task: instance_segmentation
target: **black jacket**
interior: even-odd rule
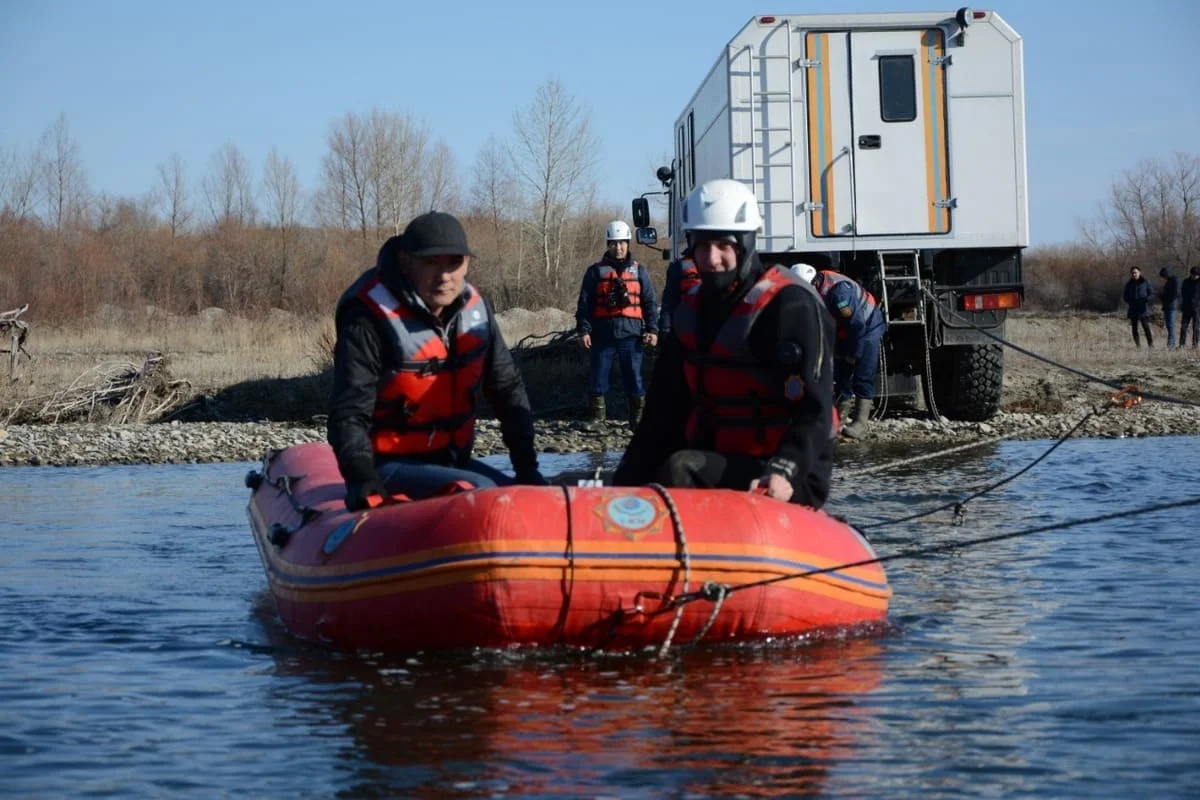
[[[1164,310],[1179,307],[1180,293],[1180,279],[1168,268],[1165,267],[1160,270],[1160,277],[1165,278],[1161,294],[1161,302]]]
[[[819,297],[804,286],[790,286],[783,288],[762,313],[749,332],[749,348],[756,358],[769,366],[781,384],[798,375],[804,384],[803,398],[797,403],[790,428],[772,458],[763,460],[763,475],[772,470],[768,462],[783,460],[796,464],[792,485],[807,484],[809,495],[819,500],[818,507],[828,497],[834,450],[832,423],[833,344],[836,334],[834,323]],[[648,392],[643,416],[613,478],[616,485],[639,485],[656,480],[659,467],[676,451],[687,449],[712,449],[707,443],[686,441],[685,425],[695,402],[686,381],[682,346],[674,335],[668,337],[656,363]],[[703,344],[709,343],[739,301],[763,273],[760,265],[733,296],[719,303],[703,302],[700,317],[700,339]]]
[[[1200,277],[1190,276],[1182,282],[1181,296],[1182,302],[1182,307],[1186,310],[1200,311],[1200,291],[1196,291],[1200,286]]]
[[[601,260],[587,269],[583,278],[577,303],[576,328],[580,335],[589,334],[605,340],[615,340],[640,336],[644,333],[658,333],[658,313],[656,291],[646,268],[638,262],[637,271],[640,287],[640,301],[642,309],[642,319],[635,319],[621,316],[606,318],[593,318],[596,285],[599,278],[598,265],[605,264],[620,272],[629,268],[633,256],[618,262],[606,252]]]
[[[396,358],[390,340],[370,311],[358,300],[343,297],[336,314],[337,343],[335,348],[333,386],[326,435],[336,455],[341,473],[348,484],[378,480],[375,457],[368,434],[380,376]],[[537,469],[533,418],[523,381],[497,325],[492,307],[488,304],[491,346],[486,356],[482,390],[500,422],[502,438],[509,452],[518,480]],[[394,295],[418,310],[424,306],[396,270],[383,268],[381,272],[385,284]],[[445,451],[431,452],[424,457],[432,463],[460,466],[468,460],[470,453]],[[445,310],[443,318],[456,326],[461,306],[457,304]],[[390,262],[389,241],[380,252],[379,268]]]
[[[1126,282],[1123,292],[1124,301],[1128,304],[1127,317],[1131,319],[1137,319],[1148,316],[1150,302],[1154,295],[1153,285],[1143,276],[1135,280],[1131,278]]]

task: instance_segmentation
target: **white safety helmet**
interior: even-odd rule
[[[806,263],[797,263],[791,266],[791,271],[801,278],[805,283],[811,283],[817,277],[817,270],[812,266]]]
[[[717,179],[706,182],[695,188],[687,198],[682,211],[683,227],[685,231],[725,231],[733,233],[755,233],[763,229],[763,221],[754,192],[743,183],[729,179]]]
[[[614,220],[609,223],[606,228],[605,237],[606,241],[618,241],[623,240],[628,241],[632,239],[629,225],[620,220]]]

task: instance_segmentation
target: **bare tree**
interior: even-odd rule
[[[202,181],[201,187],[214,225],[232,224],[242,227],[253,225],[257,214],[254,197],[253,180],[250,166],[238,147],[233,142],[226,142],[212,157],[209,172]]]
[[[376,205],[379,232],[399,233],[405,225],[422,207],[423,184],[421,178],[427,166],[428,131],[408,115],[373,110],[370,119],[370,127],[372,131],[373,195]]]
[[[264,172],[263,187],[272,223],[278,234],[277,306],[283,307],[286,295],[291,238],[296,224],[300,190],[294,167],[286,156],[281,157],[273,146],[267,158]]]
[[[503,270],[506,262],[505,255],[508,238],[508,229],[516,211],[515,204],[519,203],[516,183],[504,147],[495,136],[490,136],[478,153],[474,166],[470,201],[472,213],[487,220],[499,267]],[[518,258],[515,285],[520,286],[521,264]]]
[[[424,210],[454,210],[459,203],[457,167],[453,153],[444,141],[438,140],[429,156],[424,172]]]
[[[530,105],[514,113],[513,121],[515,140],[509,152],[514,170],[524,189],[530,193],[534,215],[532,222],[534,236],[540,246],[544,276],[557,288],[559,284],[562,261],[562,236],[567,219],[580,201],[579,191],[591,184],[597,146],[590,124],[590,117],[560,81],[552,79],[537,89]]]
[[[373,217],[370,195],[370,173],[371,163],[369,133],[365,124],[353,112],[347,112],[342,118],[331,123],[327,141],[329,149],[322,162],[322,182],[319,205],[326,220],[340,226],[344,230],[359,230],[363,246],[368,244],[368,227]]]
[[[189,205],[184,166],[181,156],[177,153],[173,153],[166,162],[159,164],[157,168],[160,183],[155,194],[157,203],[168,223],[172,242],[185,231],[192,214]]]
[[[1167,265],[1185,269],[1200,259],[1200,156],[1177,153],[1170,160],[1141,162],[1132,170],[1125,171],[1113,184],[1108,202],[1100,208],[1097,219],[1083,228],[1084,237],[1096,248],[1116,254],[1128,262],[1142,261],[1150,265]]]
[[[38,183],[38,160],[36,154],[32,154],[24,159],[15,147],[10,150],[0,151],[0,219],[23,221],[34,213],[35,194]]]
[[[61,113],[42,135],[39,147],[43,197],[46,201],[48,222],[57,230],[61,231],[67,223],[77,220],[84,214],[88,200],[88,191],[86,175],[79,158],[78,146],[71,136],[66,115]]]

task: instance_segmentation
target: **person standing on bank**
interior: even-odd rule
[[[455,216],[431,211],[412,220],[401,235],[392,237],[380,248],[375,267],[365,272],[343,294],[337,305],[333,384],[327,434],[347,486],[346,506],[353,511],[371,507],[387,496],[403,492],[415,500],[430,496],[454,481],[466,481],[478,489],[511,484],[513,479],[470,456],[475,436],[476,392],[480,387],[497,415],[518,484],[547,485],[538,468],[532,415],[522,378],[500,333],[491,307],[465,278],[472,258],[465,232]]]
[[[1154,295],[1153,285],[1143,276],[1139,267],[1135,266],[1130,269],[1130,278],[1124,286],[1123,297],[1128,306],[1127,316],[1131,324],[1132,336],[1136,347],[1140,347],[1139,330],[1139,324],[1145,334],[1148,347],[1153,348],[1153,338],[1149,322],[1149,312],[1150,302]]]
[[[1181,281],[1168,267],[1162,267],[1159,274],[1164,280],[1161,296],[1161,300],[1167,332],[1167,348],[1176,348],[1176,326],[1180,304]]]
[[[835,347],[834,395],[836,405],[854,397],[853,421],[843,427],[842,433],[850,438],[860,438],[866,433],[875,395],[881,340],[887,328],[886,320],[874,297],[852,278],[832,270],[817,270],[810,265],[801,263],[791,269],[804,280],[809,281],[821,296],[837,327],[837,341]]]
[[[584,275],[578,299],[576,321],[583,346],[590,351],[591,382],[589,416],[594,422],[606,419],[606,403],[614,357],[618,360],[628,403],[630,424],[636,424],[643,410],[645,393],[641,372],[644,345],[653,347],[658,341],[656,293],[647,269],[633,259],[630,252],[631,230],[625,222],[616,220],[606,226],[606,252],[600,260],[588,268]]]
[[[1182,319],[1179,340],[1179,347],[1185,347],[1189,324],[1191,325],[1192,333],[1191,341],[1193,349],[1200,345],[1200,290],[1200,266],[1191,266],[1187,280],[1183,281],[1181,290],[1182,310]]]
[[[684,295],[701,282],[700,274],[689,253],[685,250],[682,258],[671,261],[668,265],[658,321],[658,332],[660,337],[665,339],[671,329],[671,317]]]
[[[763,222],[753,190],[740,182],[721,178],[701,184],[689,196],[682,211],[683,227],[702,282],[684,296],[673,316],[673,334],[665,340],[653,373],[644,414],[613,477],[616,485],[639,485],[653,481],[676,487],[719,488],[762,491],[772,498],[819,508],[828,498],[836,436],[832,428],[832,376],[834,325],[815,289],[784,268],[763,266],[756,249],[756,238]]]

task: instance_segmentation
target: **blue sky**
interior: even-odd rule
[[[553,76],[590,109],[600,146],[600,198],[627,209],[630,196],[653,187],[652,168],[670,148],[672,122],[728,39],[754,14],[940,9],[926,0],[829,0],[764,6],[718,0],[583,3],[405,2],[315,3],[301,0],[185,3],[0,0],[0,147],[29,148],[60,112],[66,114],[93,189],[119,195],[139,195],[156,185],[156,165],[179,151],[195,185],[218,146],[232,140],[258,170],[272,144],[294,161],[305,190],[315,188],[330,122],[348,111],[367,112],[373,107],[410,113],[448,143],[466,182],[477,151],[489,134],[509,135],[513,110],[530,102],[537,87]],[[1190,0],[1146,0],[1133,4],[1101,0],[1013,0],[993,6],[1025,39],[1031,230],[1034,245],[1075,239],[1078,219],[1091,217],[1116,176],[1142,159],[1200,152],[1200,3]]]

